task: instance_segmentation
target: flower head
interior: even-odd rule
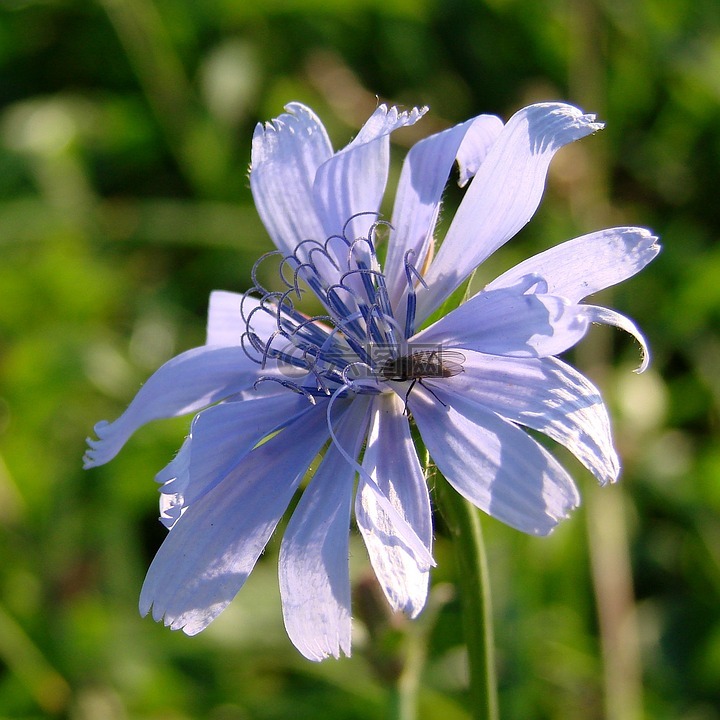
[[[154,419],[195,413],[188,437],[171,463],[161,472],[161,518],[170,531],[149,569],[140,598],[140,611],[192,635],[204,629],[240,590],[316,456],[325,451],[287,526],[280,549],[279,575],[285,625],[293,642],[306,657],[317,660],[350,652],[349,522],[353,509],[374,569],[391,607],[414,616],[424,607],[432,558],[432,525],[428,490],[410,429],[414,422],[435,464],[455,489],[484,511],[523,532],[545,535],[580,502],[574,481],[549,452],[523,429],[537,430],[568,448],[602,483],[614,481],[620,473],[606,409],[596,387],[556,356],[576,344],[592,322],[618,325],[638,338],[647,365],[646,343],[631,320],[613,311],[580,301],[633,275],[654,258],[660,248],[649,230],[624,227],[595,232],[554,247],[504,273],[456,309],[428,325],[428,319],[477,266],[528,222],[539,205],[551,157],[562,146],[601,129],[594,117],[566,104],[544,103],[522,109],[504,125],[497,117],[483,115],[417,142],[405,159],[390,223],[378,214],[388,178],[390,132],[418,121],[427,109],[402,112],[380,105],[347,148],[334,153],[322,123],[309,108],[296,103],[272,123],[258,126],[253,140],[251,186],[257,208],[278,251],[260,261],[277,263],[277,285],[264,288],[256,270],[252,290],[242,295],[219,291],[211,294],[206,344],[179,355],[157,370],[117,421],[97,424],[85,458],[87,468],[109,462],[137,428]],[[433,241],[441,196],[455,161],[467,191],[436,254]],[[316,316],[299,311],[301,297],[312,294],[320,304]],[[387,253],[381,265],[377,245],[387,235]]]

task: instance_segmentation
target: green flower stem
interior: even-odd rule
[[[403,712],[398,716],[400,720],[414,720],[417,716],[417,711],[421,674],[425,659],[426,643],[427,638],[412,633],[408,636],[404,671],[397,682],[400,695],[403,699],[402,708]]]
[[[457,582],[460,598],[469,666],[469,688],[472,717],[476,720],[499,720],[498,709],[491,602],[490,598],[488,566],[479,517],[477,509],[456,492],[440,474],[435,473],[435,483],[437,503],[451,536],[457,564],[458,576]]]
[[[421,673],[425,658],[425,643],[426,639],[419,634],[409,632],[406,638],[406,648],[403,671],[399,676],[393,691],[393,698],[390,718],[394,720],[416,720],[417,716],[419,690]]]

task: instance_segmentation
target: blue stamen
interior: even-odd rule
[[[294,275],[294,284],[297,289],[298,295],[301,291],[298,283],[298,279],[302,270],[310,270],[312,275],[303,278],[303,279],[322,302],[324,300],[326,292],[323,287],[322,280],[318,274],[316,268],[311,264],[306,262],[300,264],[295,268]]]
[[[356,213],[349,218],[346,222],[343,227],[342,234],[342,238],[348,245],[352,250],[352,246],[354,243],[347,240],[347,230],[351,222],[356,219],[368,215],[372,215],[377,217],[380,214],[376,211],[364,211]],[[367,238],[358,238],[361,240],[367,240]]]
[[[337,391],[382,392],[378,385],[382,376],[375,364],[386,361],[387,351],[379,361],[373,349],[378,346],[389,348],[393,357],[402,354],[396,343],[407,337],[395,319],[385,277],[377,260],[375,245],[378,228],[388,224],[381,221],[372,223],[368,236],[349,241],[347,235],[351,221],[358,216],[377,213],[358,213],[345,224],[342,235],[333,235],[321,243],[311,239],[300,242],[292,255],[281,257],[279,272],[284,291],[272,291],[263,287],[258,280],[259,262],[275,253],[267,253],[253,268],[254,292],[260,295],[257,305],[248,313],[244,305],[247,295],[243,299],[240,312],[248,327],[241,340],[245,354],[264,368],[272,361],[306,371],[305,379],[297,382],[269,375],[263,377],[296,391],[313,395],[337,396]],[[327,314],[309,318],[295,308],[297,303],[309,286],[327,309]],[[413,330],[415,307],[413,281],[415,276],[423,282],[406,253],[405,264],[408,286],[408,309],[404,330]],[[272,314],[274,329],[266,338],[251,329],[253,315],[259,311]],[[339,272],[338,254],[331,246],[332,241],[340,241],[347,250],[347,272]],[[319,266],[325,260],[329,263],[325,269]],[[325,272],[333,267],[337,274]]]
[[[405,337],[410,339],[414,334],[414,326],[416,310],[416,296],[414,291],[408,293],[406,303]]]
[[[351,312],[347,305],[342,301],[338,295],[338,290],[342,290],[349,293],[358,304],[358,300],[353,291],[344,285],[338,283],[328,287],[326,294],[330,311],[336,324],[345,323],[346,330],[358,337],[362,337],[364,334],[362,327],[354,320],[359,316]]]
[[[314,405],[316,404],[315,395],[304,388],[291,381],[271,376],[262,376],[257,379],[253,385],[253,389],[257,389],[258,385],[263,382],[275,382],[286,388],[303,395]]]
[[[296,337],[319,346],[323,346],[329,336],[327,332],[323,329],[314,325],[315,321],[324,320],[332,322],[332,319],[328,316],[319,316],[311,318],[289,330],[289,334],[293,337],[293,342]]]
[[[415,331],[416,296],[413,278],[415,278],[426,288],[428,287],[421,275],[413,264],[409,260],[409,256],[415,254],[415,250],[409,249],[404,256],[404,262],[407,285],[406,315],[405,324],[405,338],[411,338]]]
[[[257,342],[260,342],[259,338],[249,331],[246,331],[241,335],[240,342],[241,347],[246,355],[251,361],[261,365],[262,360],[261,358],[257,358],[252,355],[245,345],[245,341],[249,341],[253,349],[258,352],[255,342],[253,338],[257,338]]]
[[[253,265],[251,272],[251,278],[254,287],[249,292],[257,291],[264,295],[268,293],[268,290],[263,287],[259,282],[257,278],[257,274],[260,264],[266,259],[273,256],[278,256],[283,257],[282,254],[279,250],[275,250],[266,253],[259,257]]]

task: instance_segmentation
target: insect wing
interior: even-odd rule
[[[440,377],[452,377],[464,372],[463,362],[467,359],[460,351],[446,350],[438,353],[438,363],[440,367]]]
[[[410,357],[411,361],[408,376],[415,378],[432,378],[451,377],[464,371],[462,365],[466,357],[458,351],[433,350],[431,351],[416,351]]]
[[[432,351],[416,351],[407,357],[408,366],[407,371],[408,377],[414,378],[433,377],[437,377],[441,376],[438,352],[434,350]]]

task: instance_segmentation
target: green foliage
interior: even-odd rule
[[[350,719],[387,716],[394,692],[375,669],[401,660],[408,647],[425,646],[419,702],[420,718],[467,718],[459,607],[452,594],[455,569],[440,520],[433,597],[426,622],[392,624],[382,647],[373,647],[367,618],[358,617],[354,657],[316,666],[301,659],[283,633],[276,578],[276,542],[230,609],[201,636],[190,639],[136,616],[136,600],[145,570],[164,533],[156,520],[154,473],[172,457],[186,429],[185,421],[152,425],[109,466],[86,473],[79,468],[85,439],[98,419],[117,417],[145,377],[172,354],[202,341],[207,295],[214,288],[240,291],[248,286],[252,261],[271,246],[252,206],[246,175],[253,125],[278,114],[287,100],[307,101],[322,115],[337,145],[345,143],[375,106],[375,94],[407,105],[430,104],[432,113],[417,128],[424,133],[484,111],[507,116],[528,101],[566,98],[607,121],[606,132],[562,151],[553,165],[546,199],[536,219],[478,273],[479,284],[522,257],[577,234],[616,224],[646,224],[661,236],[665,251],[651,268],[613,292],[611,303],[637,320],[650,339],[655,361],[644,377],[630,374],[638,352],[620,333],[593,333],[576,359],[598,381],[611,403],[625,472],[620,485],[595,492],[588,475],[568,461],[580,483],[586,504],[549,539],[526,538],[488,519],[484,524],[493,586],[502,717],[532,720],[587,718],[720,718],[720,455],[717,442],[720,399],[720,130],[720,5],[714,0],[652,0],[645,2],[522,0],[268,0],[264,2],[156,0],[3,0],[0,11],[0,718],[272,720],[285,717]],[[358,583],[368,568],[364,551],[355,537],[352,560]]]

